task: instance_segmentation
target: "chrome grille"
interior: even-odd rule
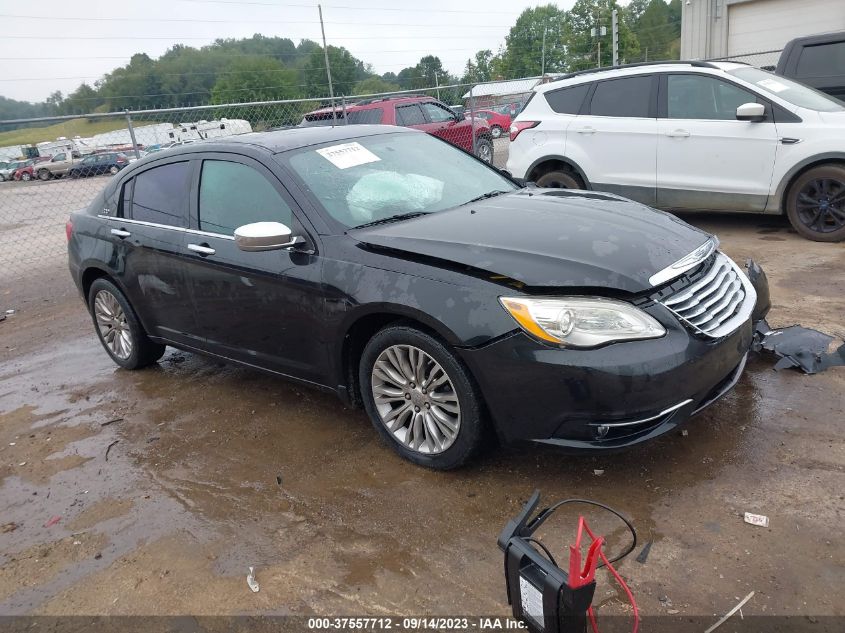
[[[745,274],[737,267],[735,263],[723,254],[718,252],[709,271],[699,280],[662,300],[663,305],[673,312],[682,322],[695,332],[714,338],[719,338],[732,332],[749,317],[756,301],[756,293]]]

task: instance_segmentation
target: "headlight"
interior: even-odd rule
[[[499,297],[503,306],[524,330],[540,340],[570,347],[587,348],[618,341],[655,338],[665,335],[664,327],[648,314],[628,303],[609,299],[590,297],[536,297]]]

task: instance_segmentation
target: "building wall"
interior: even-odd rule
[[[845,0],[682,0],[681,58],[686,59],[716,58],[770,50],[781,49],[790,40],[796,37],[831,31],[845,30]]]

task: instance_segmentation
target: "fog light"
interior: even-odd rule
[[[601,425],[596,428],[595,432],[598,439],[602,439],[608,434],[610,427],[606,425]]]

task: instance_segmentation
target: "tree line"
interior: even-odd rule
[[[327,46],[335,96],[356,95],[427,88],[442,85],[507,79],[578,70],[611,63],[611,12],[618,9],[620,62],[678,58],[680,36],[681,0],[633,0],[623,8],[614,0],[578,0],[568,12],[549,4],[523,10],[498,50],[480,50],[467,61],[461,77],[446,72],[438,55],[424,55],[416,65],[380,75],[343,47]],[[323,47],[308,39],[295,44],[291,39],[258,35],[244,39],[221,39],[199,48],[176,44],[156,60],[143,53],[134,54],[128,63],[103,76],[92,85],[84,83],[67,95],[55,91],[42,103],[33,103],[0,97],[0,119],[138,109],[300,98],[324,99],[329,94]]]

